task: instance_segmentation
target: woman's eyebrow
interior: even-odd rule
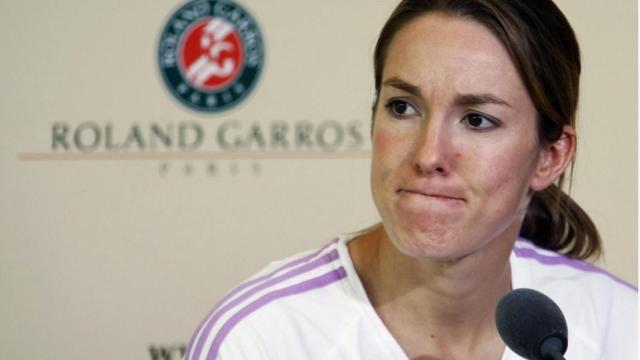
[[[472,106],[486,104],[496,104],[505,106],[512,107],[509,103],[492,94],[486,93],[482,93],[480,94],[461,94],[456,97],[455,103],[459,106]]]
[[[490,93],[481,93],[479,94],[460,94],[456,96],[455,104],[459,106],[475,106],[485,104],[495,104],[512,107],[508,102]],[[383,86],[388,86],[396,88],[400,90],[421,98],[421,91],[419,87],[404,80],[398,77],[391,77],[383,82]]]
[[[421,92],[419,87],[397,77],[391,77],[383,82],[383,86],[390,86],[411,94],[416,96],[421,97]]]

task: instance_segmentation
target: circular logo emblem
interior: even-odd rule
[[[159,68],[165,83],[178,100],[192,109],[207,112],[217,112],[226,110],[238,104],[251,92],[258,80],[264,60],[264,50],[262,36],[256,22],[244,8],[230,0],[195,0],[187,3],[172,14],[165,26],[160,39],[158,51]]]

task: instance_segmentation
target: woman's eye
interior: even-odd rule
[[[415,109],[412,105],[405,101],[399,100],[392,100],[387,103],[386,107],[394,117],[408,117],[412,116],[417,115],[417,111]]]
[[[478,129],[482,130],[492,128],[498,126],[497,121],[492,119],[487,116],[476,113],[470,113],[463,118],[463,122],[469,127],[474,129]]]

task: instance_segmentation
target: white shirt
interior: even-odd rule
[[[407,359],[406,355],[375,312],[356,273],[346,245],[351,237],[341,236],[320,250],[304,253],[273,263],[256,275],[231,291],[220,301],[194,333],[185,355],[186,360],[219,359],[223,360],[294,359],[326,360],[383,359]],[[569,360],[637,359],[637,290],[595,266],[542,249],[523,239],[518,239],[511,254],[512,284],[514,288],[527,287],[543,292],[557,303],[564,313],[569,329],[569,345],[565,358]],[[501,360],[522,359],[506,347]]]

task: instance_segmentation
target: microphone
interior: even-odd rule
[[[563,356],[567,349],[568,343],[568,331],[566,321],[562,312],[556,303],[544,294],[532,289],[520,288],[507,293],[498,303],[496,310],[496,323],[498,331],[505,344],[517,354],[529,360],[564,360]]]

